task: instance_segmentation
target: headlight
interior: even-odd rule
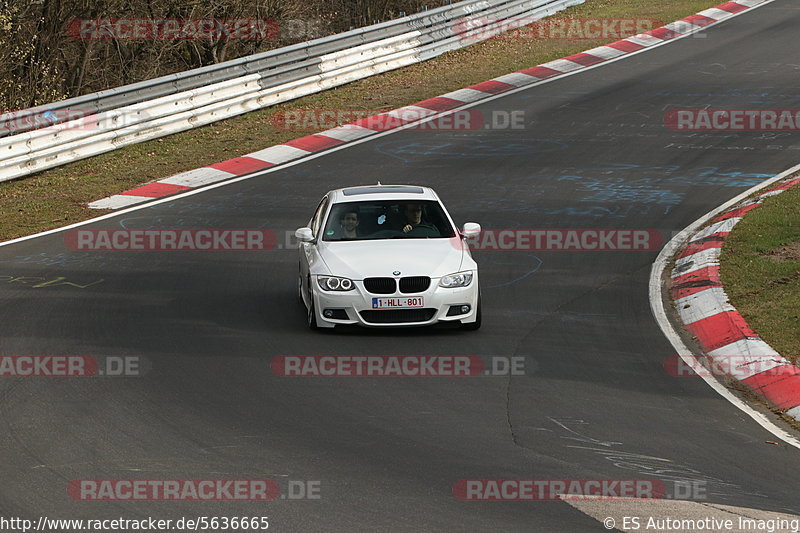
[[[354,288],[354,284],[352,280],[345,278],[326,276],[318,276],[318,285],[324,290],[333,291],[349,291]]]
[[[472,282],[473,272],[467,271],[456,273],[447,275],[442,277],[439,282],[439,286],[445,288],[466,287]]]

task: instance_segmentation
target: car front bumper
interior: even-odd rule
[[[317,282],[316,276],[312,276],[314,305],[317,316],[318,327],[333,327],[337,325],[358,325],[366,327],[401,327],[430,325],[439,322],[456,322],[469,323],[477,320],[477,311],[479,287],[477,272],[474,272],[472,281],[467,287],[443,288],[438,286],[439,279],[432,279],[430,287],[425,292],[413,293],[373,294],[365,289],[363,281],[354,281],[355,289],[345,292],[322,291]],[[377,310],[372,307],[373,298],[393,298],[408,297],[422,297],[424,301],[422,309],[401,310],[397,309]],[[326,311],[333,311],[334,316],[341,316],[341,318],[326,317]],[[457,307],[469,306],[469,311],[465,314]]]

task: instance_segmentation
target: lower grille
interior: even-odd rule
[[[379,277],[375,278],[368,278],[364,279],[364,286],[367,291],[374,294],[394,294],[396,290],[396,283],[394,278]]]
[[[418,276],[416,277],[405,277],[400,279],[399,286],[401,293],[417,293],[424,292],[429,288],[431,281],[430,277],[424,276]]]
[[[403,323],[424,322],[429,321],[434,315],[437,309],[427,308],[422,309],[403,309],[381,310],[369,310],[361,311],[360,314],[363,320],[370,323]]]

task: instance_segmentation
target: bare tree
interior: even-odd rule
[[[450,0],[0,0],[0,109],[23,108],[203,66],[370,24],[443,4]],[[156,31],[142,38],[133,38],[115,33],[114,20],[142,21],[152,29],[165,21],[188,25],[170,39]],[[243,40],[230,33],[230,25],[237,21],[240,25],[248,19],[259,28],[250,28]],[[217,25],[210,33],[193,32],[198,22]],[[86,23],[94,24],[98,31],[85,34],[75,29]]]

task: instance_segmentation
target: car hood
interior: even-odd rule
[[[346,277],[357,281],[367,277],[392,277],[394,271],[400,271],[402,276],[427,276],[435,278],[460,271],[464,253],[459,236],[448,239],[395,239],[364,241],[323,242],[319,252],[331,275]]]

